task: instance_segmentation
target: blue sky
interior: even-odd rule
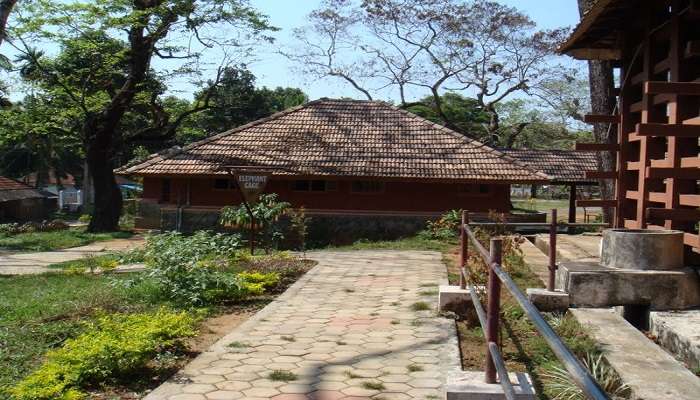
[[[274,53],[272,49],[258,56],[260,60],[248,66],[258,79],[258,85],[271,87],[282,86],[300,87],[313,99],[321,97],[347,97],[362,98],[358,92],[336,80],[327,80],[316,82],[309,82],[293,72],[289,63],[283,56]],[[306,25],[306,16],[319,5],[320,0],[251,0],[253,5],[259,10],[270,17],[271,24],[281,29],[276,35],[278,45],[289,43],[292,29]],[[498,0],[502,3],[511,5],[525,12],[542,28],[554,28],[575,25],[579,19],[577,0]]]

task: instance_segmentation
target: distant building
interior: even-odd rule
[[[47,200],[47,196],[41,192],[25,184],[12,179],[0,176],[0,222],[19,222],[31,220],[41,220],[46,218],[52,210],[51,204]]]
[[[118,173],[143,177],[144,189],[137,226],[145,228],[172,228],[173,214],[184,214],[190,229],[216,224],[219,210],[224,206],[240,204],[241,200],[235,181],[220,167],[227,165],[267,169],[272,175],[265,192],[276,193],[295,207],[305,207],[311,215],[354,217],[375,223],[383,219],[410,218],[424,221],[453,208],[485,213],[491,211],[510,212],[510,184],[547,183],[548,177],[496,150],[453,131],[383,102],[321,99],[287,110],[184,147],[156,154],[141,163],[120,169]]]

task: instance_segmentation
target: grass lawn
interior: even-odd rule
[[[14,235],[8,235],[0,233],[0,250],[23,251],[49,251],[85,245],[95,242],[121,238],[128,238],[134,235],[130,232],[125,231],[106,233],[92,233],[86,232],[84,228],[72,228],[67,230],[48,232],[23,233]]]
[[[51,273],[43,275],[0,277],[0,376],[0,400],[10,399],[9,395],[3,390],[13,386],[41,365],[47,351],[61,347],[67,339],[76,337],[88,329],[87,323],[95,321],[99,316],[126,313],[154,312],[164,307],[169,310],[182,311],[203,317],[198,336],[186,340],[187,351],[177,354],[163,353],[136,380],[132,377],[127,381],[110,382],[93,390],[98,398],[139,398],[145,389],[156,387],[191,359],[272,300],[298,277],[290,276],[275,289],[258,296],[204,307],[196,307],[176,304],[163,298],[148,280],[136,285],[123,285],[128,281],[132,281],[139,274],[78,274]],[[311,266],[307,261],[278,260],[275,265],[271,262],[268,268],[299,268],[301,274]],[[264,267],[251,261],[248,268],[258,269]]]
[[[452,241],[446,241],[429,239],[418,236],[406,238],[393,241],[378,241],[374,242],[368,241],[358,241],[350,245],[344,246],[332,246],[325,249],[329,250],[345,251],[362,250],[416,250],[435,251],[446,252],[457,244],[456,239]]]

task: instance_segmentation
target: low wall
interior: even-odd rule
[[[310,219],[308,226],[307,247],[311,248],[332,245],[342,245],[351,244],[359,240],[379,241],[384,240],[393,240],[413,236],[425,228],[428,221],[437,219],[441,216],[437,213],[429,214],[401,213],[312,211],[308,209],[306,215]],[[143,229],[174,230],[190,233],[200,230],[223,231],[219,223],[219,208],[184,208],[162,207],[156,203],[141,201],[138,206],[138,215],[135,220],[136,228]],[[545,222],[546,214],[507,214],[507,220],[511,222]],[[295,236],[291,228],[289,218],[283,217],[280,222],[285,237],[290,238]],[[488,213],[471,213],[470,219],[476,221],[488,221]]]

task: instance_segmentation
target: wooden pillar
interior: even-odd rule
[[[569,185],[570,190],[569,197],[569,209],[568,222],[571,223],[576,223],[576,193],[577,185],[573,183]]]

